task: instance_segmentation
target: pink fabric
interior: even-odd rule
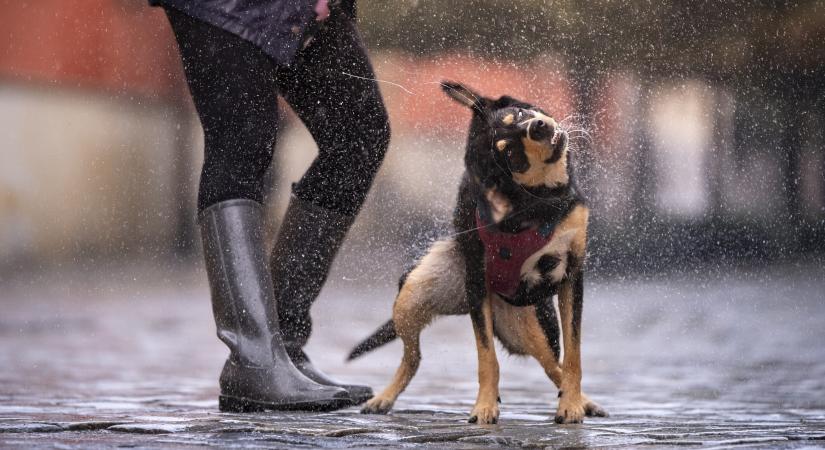
[[[540,233],[538,227],[533,227],[517,233],[504,233],[491,230],[476,211],[476,222],[479,234],[485,248],[485,281],[489,290],[512,299],[518,290],[521,269],[526,259],[546,245],[553,238],[553,233],[549,233],[546,237]],[[509,254],[509,257],[502,256]]]
[[[323,21],[327,19],[330,15],[330,11],[329,7],[328,0],[318,0],[315,6],[314,10],[316,14],[316,21]]]

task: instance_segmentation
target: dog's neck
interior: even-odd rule
[[[507,206],[508,212],[505,217],[495,223],[495,228],[502,232],[515,233],[527,228],[540,226],[547,224],[554,226],[581,200],[575,188],[571,183],[551,188],[546,186],[526,187],[513,182],[504,182],[492,189],[484,189],[478,199],[480,211],[483,207],[488,211],[496,208],[501,209],[500,205],[491,205],[490,194],[491,190],[495,191],[498,204],[504,199],[510,204]]]

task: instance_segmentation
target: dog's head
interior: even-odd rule
[[[499,217],[509,212],[508,192],[514,192],[514,184],[520,190],[554,189],[567,186],[570,181],[568,169],[568,136],[551,116],[535,105],[507,96],[496,99],[487,98],[460,83],[442,82],[443,89],[447,95],[459,103],[471,109],[473,113],[465,156],[466,167],[472,178],[484,191],[484,195],[492,205],[494,222],[499,222]]]
[[[568,137],[553,118],[540,108],[529,103],[507,96],[496,99],[487,98],[460,83],[442,82],[443,89],[448,96],[472,110],[473,114],[469,135],[466,159],[468,169],[486,185],[502,175],[525,187],[559,187],[568,184],[567,162]],[[496,167],[490,168],[490,163]]]

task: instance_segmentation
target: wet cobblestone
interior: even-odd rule
[[[636,281],[593,281],[587,285],[584,338],[584,389],[611,412],[610,418],[587,420],[584,425],[553,424],[556,391],[533,361],[499,354],[502,367],[502,413],[499,425],[481,426],[466,423],[475,395],[475,350],[467,317],[444,318],[423,334],[424,361],[417,377],[389,416],[361,415],[357,408],[322,414],[300,413],[229,414],[217,412],[217,374],[226,352],[215,337],[201,272],[177,274],[173,283],[155,275],[71,284],[71,289],[52,283],[7,285],[0,299],[4,311],[0,323],[0,447],[39,448],[177,448],[203,446],[251,448],[378,448],[421,447],[467,449],[484,447],[541,448],[623,447],[632,448],[825,448],[825,277],[818,265],[804,265],[788,272],[740,271],[715,279],[693,280],[677,277]],[[349,365],[341,362],[348,348],[388,317],[393,292],[390,286],[364,296],[363,290],[338,280],[315,307],[316,331],[308,349],[318,365],[345,379],[367,382],[379,390],[388,381],[401,356],[397,342]]]

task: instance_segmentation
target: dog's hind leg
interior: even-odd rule
[[[420,342],[420,333],[436,316],[448,314],[461,314],[467,311],[463,284],[464,266],[463,259],[454,241],[441,241],[435,243],[415,268],[411,271],[402,285],[393,307],[393,320],[396,333],[403,343],[403,357],[391,383],[380,393],[368,401],[362,409],[362,413],[386,413],[391,409],[398,396],[404,391],[416,373],[421,359]]]
[[[385,414],[391,409],[399,395],[405,390],[417,371],[421,360],[420,343],[420,333],[433,318],[427,310],[415,310],[415,289],[409,287],[407,283],[402,289],[397,298],[393,310],[393,318],[397,334],[401,338],[403,345],[403,353],[402,360],[391,382],[383,391],[367,401],[361,412],[367,414]]]

